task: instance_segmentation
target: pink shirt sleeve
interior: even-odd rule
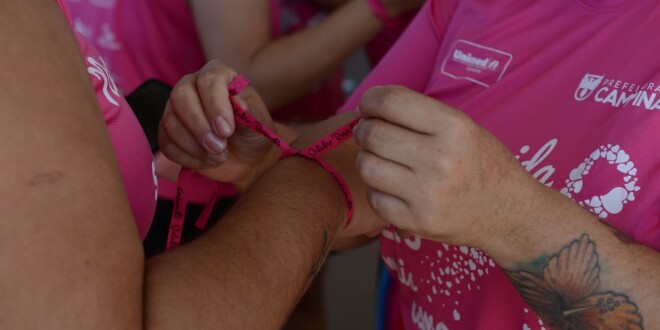
[[[447,24],[443,26],[434,21],[434,16],[438,16],[437,10],[427,2],[413,21],[387,54],[363,81],[349,99],[337,112],[341,113],[355,109],[358,105],[363,94],[371,87],[389,85],[400,85],[419,92],[424,92],[433,74],[433,70],[444,32],[444,28],[448,25],[451,15],[446,15]],[[443,6],[443,8],[455,8],[451,5]]]

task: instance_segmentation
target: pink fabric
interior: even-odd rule
[[[99,103],[108,131],[119,167],[122,180],[136,224],[142,239],[146,236],[152,221],[156,203],[157,187],[153,158],[146,138],[138,122],[129,106],[120,94],[101,57],[93,46],[89,45],[85,39],[77,34],[77,39]],[[57,0],[58,3],[69,19],[64,2]]]
[[[408,26],[415,16],[416,14],[412,13],[403,16],[395,20],[396,24],[390,24],[386,26],[371,40],[365,45],[366,54],[372,67],[377,65],[379,62],[392,47]]]
[[[571,1],[528,0],[430,0],[394,49],[388,54],[342,110],[354,108],[366,88],[377,85],[400,84],[424,93],[461,110],[498,137],[539,181],[557,190],[599,216],[606,222],[651,248],[660,250],[660,159],[657,146],[660,129],[660,44],[649,41],[655,36],[644,32],[660,29],[660,3],[648,0]],[[385,263],[400,283],[403,316],[406,329],[547,329],[521,299],[501,269],[484,253],[473,248],[440,244],[416,238],[402,239],[392,231],[384,231],[381,237],[381,250]]]
[[[156,78],[170,85],[174,85],[183,75],[199,70],[206,62],[202,47],[197,35],[192,15],[185,1],[145,1],[133,0],[129,1],[113,0],[67,0],[76,29],[95,45],[106,60],[113,76],[121,90],[127,94],[131,92],[148,78]]]
[[[92,41],[107,61],[111,73],[123,93],[128,94],[146,80],[155,78],[173,86],[183,75],[197,71],[207,62],[197,34],[192,15],[185,1],[175,0],[157,2],[137,0],[124,1],[118,0],[66,0],[69,4],[76,30]],[[195,173],[191,179],[191,185],[196,188],[190,190],[189,199],[196,204],[204,204],[215,191],[215,183]],[[159,178],[159,196],[172,201],[176,195],[176,184],[164,178]],[[231,185],[225,184],[220,194],[221,197],[231,197],[237,195],[237,190]]]

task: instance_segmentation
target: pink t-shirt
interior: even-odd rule
[[[399,42],[377,67],[342,110],[353,109],[366,88],[376,85],[400,84],[424,93],[463,111],[503,142],[536,179],[570,198],[598,216],[605,222],[653,249],[660,250],[660,127],[660,43],[652,42],[660,26],[660,2],[647,0],[431,0]],[[381,252],[386,265],[398,281],[400,310],[406,329],[547,329],[517,293],[502,270],[483,252],[470,247],[446,245],[416,238],[404,239],[386,230],[381,237]],[[553,224],[538,223],[551,231]]]
[[[173,86],[182,76],[199,70],[206,62],[202,47],[197,35],[192,15],[185,1],[157,1],[83,0],[67,0],[76,30],[93,43],[107,62],[114,79],[123,93],[128,94],[147,79],[155,78]]]
[[[132,0],[128,1],[112,0],[66,0],[69,5],[71,14],[77,31],[82,34],[96,46],[107,63],[111,73],[122,93],[129,94],[146,80],[154,78],[173,86],[185,75],[199,70],[206,62],[202,47],[198,37],[191,12],[185,1],[177,0],[155,2]],[[192,179],[189,201],[198,204],[203,204],[207,202],[216,188],[215,183],[196,174]],[[163,178],[159,178],[159,196],[172,201],[177,192],[175,183]],[[236,196],[237,190],[231,185],[226,183],[221,191],[220,197]]]
[[[81,36],[77,35],[77,40],[104,118],[119,167],[121,176],[136,225],[143,240],[151,225],[156,204],[157,188],[153,158],[146,137],[132,111],[124,99],[120,94],[99,53]],[[71,23],[63,0],[57,0],[58,3]]]

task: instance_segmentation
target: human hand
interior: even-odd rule
[[[247,110],[268,127],[273,127],[273,122],[263,101],[253,88],[248,87],[239,96],[229,96],[228,86],[238,74],[218,60],[208,62],[199,72],[184,77],[175,85],[160,124],[159,142],[161,150],[168,158],[186,167],[197,170],[202,174],[217,181],[232,182],[243,180],[252,176],[258,166],[269,153],[273,153],[275,147],[268,139],[241,125],[236,125],[230,100]]]
[[[343,222],[339,235],[344,238],[357,237],[366,235],[372,237],[377,236],[387,223],[373,212],[367,201],[366,186],[355,170],[355,160],[356,156],[360,150],[354,139],[349,139],[324,155],[322,158],[338,171],[348,185],[353,199],[354,214],[351,223],[345,227]],[[347,123],[356,118],[358,114],[354,112],[347,112],[333,117],[325,121],[309,127],[300,133],[299,137],[291,145],[296,149],[302,149],[317,141],[321,138],[326,136]],[[347,205],[343,205],[344,213]],[[344,240],[344,242],[349,242],[354,240]],[[352,246],[352,243],[348,243],[347,246]],[[339,194],[339,186],[337,190]]]
[[[542,188],[523,168],[503,145],[487,131],[476,124],[465,114],[433,99],[401,87],[382,87],[369,90],[362,99],[360,110],[364,118],[355,129],[356,139],[363,149],[357,160],[358,171],[369,187],[369,201],[376,213],[399,228],[429,239],[454,244],[464,244],[479,247],[494,238],[500,238],[516,230],[527,218]]]

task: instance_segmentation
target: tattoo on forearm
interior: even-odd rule
[[[599,255],[596,250],[596,244],[585,233],[579,240],[575,240],[565,246],[557,253],[544,259],[542,263],[534,262],[524,266],[524,270],[507,271],[508,275],[521,295],[534,311],[553,329],[643,329],[643,321],[637,306],[627,295],[617,292],[609,291],[605,292],[599,291],[600,279]]]
[[[329,239],[328,232],[324,230],[323,237],[323,241],[322,248],[320,254],[311,269],[309,273],[309,279],[312,280],[318,273],[322,267],[327,256],[329,251]]]

